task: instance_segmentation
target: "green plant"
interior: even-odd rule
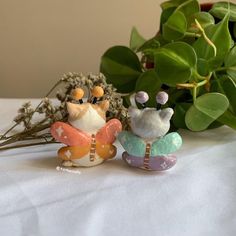
[[[201,10],[200,3],[196,0],[171,0],[161,4],[162,12],[160,19],[160,31],[153,38],[146,40],[140,35],[136,28],[132,28],[130,43],[130,47],[120,46],[115,46],[107,50],[104,54],[101,59],[100,71],[106,76],[108,83],[112,83],[120,93],[126,94],[124,105],[129,106],[129,96],[136,91],[143,90],[147,92],[151,98],[155,98],[157,91],[164,90],[169,94],[170,98],[168,106],[173,107],[175,112],[172,121],[172,125],[176,128],[187,128],[194,131],[199,131],[224,125],[236,129],[236,46],[234,41],[236,38],[236,5],[232,3],[224,2],[215,3],[209,12]],[[155,99],[150,99],[147,105],[155,107]]]

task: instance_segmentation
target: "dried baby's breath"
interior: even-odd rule
[[[81,73],[69,72],[62,77],[50,90],[41,101],[36,108],[32,108],[31,102],[24,103],[19,109],[17,115],[14,119],[15,124],[1,136],[0,134],[0,150],[21,147],[44,144],[52,143],[56,142],[51,136],[48,130],[50,128],[51,124],[57,121],[66,121],[68,117],[68,113],[66,107],[66,103],[72,100],[71,94],[73,89],[80,87],[87,90],[89,97],[90,95],[90,90],[95,86],[101,86],[104,90],[104,95],[102,100],[106,99],[110,101],[110,106],[107,112],[107,120],[114,118],[118,118],[122,123],[124,128],[127,128],[128,121],[127,110],[123,105],[123,101],[121,96],[111,84],[107,84],[106,79],[103,74],[95,75],[91,73],[86,76]],[[57,89],[56,97],[59,102],[57,105],[49,98],[52,92]],[[10,131],[14,130],[19,125],[23,125],[22,131],[18,132],[13,135],[9,135]],[[12,146],[15,143],[20,141],[24,141],[26,143]],[[39,142],[33,143],[27,141],[32,140],[40,140]],[[59,85],[63,85],[62,88],[58,88]]]

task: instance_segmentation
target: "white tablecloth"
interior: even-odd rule
[[[0,152],[0,236],[26,235],[89,236],[124,236],[128,235],[141,236],[230,236],[236,236],[236,132],[226,127],[216,129],[200,133],[194,133],[186,131],[180,131],[184,141],[183,148],[177,153],[178,157],[177,165],[171,170],[161,173],[144,171],[128,167],[120,158],[123,150],[120,148],[116,159],[93,168],[80,168],[80,174],[68,173],[55,170],[59,163],[56,154],[59,144],[31,147]],[[0,107],[1,111],[0,124],[1,132],[9,127],[17,109],[23,100],[0,99]]]

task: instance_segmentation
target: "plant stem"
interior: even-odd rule
[[[206,78],[206,80],[202,81],[198,83],[197,82],[197,87],[200,87],[208,83],[209,82]]]
[[[30,143],[26,144],[14,145],[16,146],[2,147],[1,146],[0,151],[11,149],[26,147],[40,145],[51,144],[55,143],[59,143],[60,142],[52,141],[48,141],[46,142]]]
[[[50,124],[44,124],[46,125],[42,125],[39,127],[35,126],[35,127],[29,130],[26,130],[20,133],[18,133],[12,136],[7,140],[1,143],[0,142],[0,147],[6,145],[8,145],[17,141],[22,141],[24,137],[28,136],[27,135],[36,133],[50,127]]]
[[[23,132],[9,136],[6,138],[9,139],[13,137],[14,137],[19,134],[19,135],[27,131],[30,131],[28,132],[32,131],[37,127],[42,124],[46,121],[47,121],[48,118],[44,118],[43,120],[35,124],[31,129],[25,130]]]
[[[24,141],[27,140],[25,141],[32,140],[43,139],[52,138],[51,134],[46,134],[48,135],[42,135],[29,137],[25,137],[23,141]]]
[[[186,89],[190,89],[194,88],[194,84],[192,83],[185,83],[183,84],[178,84],[176,85],[177,89],[183,89],[181,88]]]
[[[208,75],[207,77],[199,75],[199,73],[195,70],[197,69],[193,70],[193,77],[197,79],[198,80],[207,80],[205,79],[211,75]]]
[[[197,86],[193,87],[193,103],[195,104],[197,96]]]
[[[9,139],[8,139],[5,141],[1,143],[0,142],[0,147],[11,144],[12,143],[19,141],[19,137],[13,137]]]
[[[183,88],[184,89],[193,89],[193,103],[197,102],[196,101],[197,95],[197,88],[207,84],[208,82],[209,84],[209,78],[207,77],[206,76],[205,80],[202,81],[197,83],[196,82],[190,83],[181,84],[177,84],[177,88],[179,89]]]
[[[185,36],[188,37],[192,37],[197,38],[201,37],[201,35],[196,33],[190,32],[185,32]]]
[[[217,54],[217,49],[213,42],[209,39],[205,32],[205,31],[201,25],[196,18],[195,20],[197,28],[201,31],[204,38],[209,45],[213,48],[214,52],[214,56],[218,55]]]
[[[0,136],[0,140],[6,139],[7,137],[5,136],[19,124],[17,123],[15,124],[2,135]]]

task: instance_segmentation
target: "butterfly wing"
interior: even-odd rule
[[[128,153],[130,155],[138,157],[144,157],[146,149],[146,143],[140,138],[132,133],[128,131],[123,131],[118,134],[118,137],[117,137],[123,147]]]
[[[91,136],[82,131],[77,129],[66,123],[62,122],[55,122],[51,127],[50,131],[53,137],[58,141],[69,146],[78,146],[82,147],[85,146],[90,145],[91,141]]]
[[[182,144],[182,139],[181,137],[178,133],[174,132],[173,132],[168,134],[162,138],[157,140],[154,142],[153,142],[151,150],[151,157],[160,156],[166,155],[172,153],[176,151],[180,148]]]
[[[115,157],[117,150],[115,146],[111,144],[102,144],[98,142],[96,144],[96,153],[97,153],[99,157],[103,158],[104,160],[106,159],[110,159],[114,157]]]
[[[81,147],[79,146],[69,146],[60,148],[58,152],[58,157],[63,160],[72,160],[81,158],[85,156],[90,150],[90,146],[88,145],[86,146]]]
[[[98,131],[96,135],[96,140],[101,143],[106,144],[110,144],[114,142],[115,142],[116,137],[118,133],[122,130],[122,126],[121,122],[117,119],[112,119],[108,121],[105,126]]]

